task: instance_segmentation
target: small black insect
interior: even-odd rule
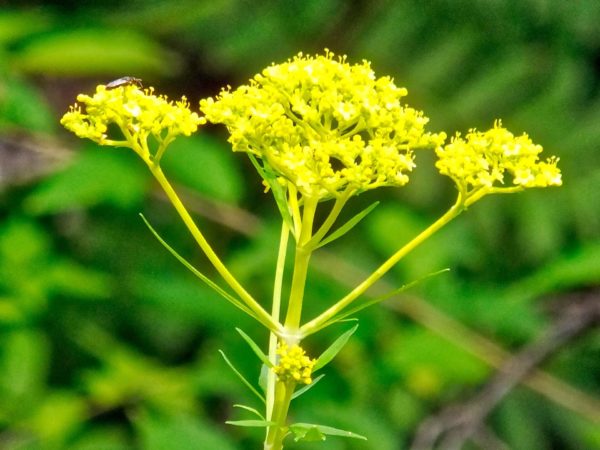
[[[118,87],[129,85],[135,85],[140,88],[144,87],[142,86],[142,79],[129,76],[127,76],[114,80],[110,82],[105,85],[106,89],[114,89]]]

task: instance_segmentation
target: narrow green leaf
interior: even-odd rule
[[[246,410],[258,416],[261,420],[265,421],[266,420],[259,411],[254,408],[250,407],[246,405],[238,404],[234,404],[233,407],[235,407]]]
[[[323,367],[331,361],[337,354],[347,342],[352,335],[358,327],[358,323],[355,326],[343,334],[335,340],[333,344],[324,351],[319,357],[313,368],[313,371],[316,371]]]
[[[354,216],[328,236],[321,241],[318,245],[317,248],[324,246],[339,238],[351,230],[355,226],[365,217],[376,207],[378,206],[379,202],[377,201],[372,204]]]
[[[294,393],[291,398],[292,400],[299,397],[300,396],[309,390],[317,384],[325,375],[326,374],[321,374],[313,380],[313,382],[303,387],[295,392]]]
[[[361,435],[348,431],[322,425],[303,423],[296,423],[289,426],[290,431],[294,434],[294,439],[296,442],[301,441],[324,441],[327,435],[345,437],[357,439],[367,440],[367,438]]]
[[[273,367],[273,364],[269,361],[268,357],[264,354],[256,343],[244,332],[240,329],[236,327],[236,330],[248,344],[253,351],[265,365],[269,367]]]
[[[266,402],[265,398],[249,383],[246,379],[235,367],[226,356],[222,350],[219,350],[219,352],[225,361],[232,370],[249,389],[264,403]]]
[[[241,420],[237,421],[227,421],[224,423],[231,425],[243,427],[268,427],[276,424],[275,423],[275,422],[263,420]]]
[[[165,241],[150,224],[144,216],[145,215],[140,214],[143,221],[155,237],[175,258],[206,284],[225,299],[250,316],[258,320],[253,312],[242,303],[219,286],[199,271],[190,263],[180,255],[170,246]]]
[[[270,368],[264,364],[262,364],[258,383],[260,388],[266,393],[267,391],[268,383],[268,379]]]
[[[283,220],[288,226],[290,230],[294,230],[292,219],[288,207],[285,189],[280,185],[273,171],[267,166],[265,167],[261,166],[254,155],[248,154],[251,161],[261,176],[267,183],[273,195]]]
[[[418,279],[404,285],[397,289],[378,297],[371,299],[359,304],[352,308],[344,311],[333,317],[328,321],[322,324],[319,328],[314,331],[315,332],[335,323],[350,320],[357,320],[355,319],[345,319],[348,317],[368,307],[386,300],[404,291],[429,278],[440,274],[449,271],[449,267],[444,269],[430,273]]]

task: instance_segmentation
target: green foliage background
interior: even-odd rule
[[[431,117],[431,130],[465,131],[472,126],[487,130],[498,117],[514,132],[526,131],[551,154],[560,156],[564,187],[485,199],[400,264],[386,280],[394,287],[448,266],[452,269],[382,306],[361,313],[358,333],[328,369],[325,380],[295,403],[293,414],[298,421],[324,423],[367,435],[368,442],[337,439],[290,448],[385,450],[407,448],[419,422],[445,404],[470,397],[494,370],[473,352],[472,341],[454,342],[452,332],[414,306],[424,304],[512,352],[536,338],[553,321],[552,308],[564,294],[598,287],[600,280],[600,7],[599,1],[507,0],[354,1],[330,0],[282,1],[108,1],[31,1],[0,5],[0,449],[128,450],[243,449],[260,448],[261,433],[225,426],[223,420],[244,418],[231,404],[254,402],[216,352],[222,348],[249,378],[257,379],[260,365],[234,330],[236,325],[266,346],[267,334],[194,280],[153,238],[137,215],[142,212],[174,247],[204,270],[211,272],[171,208],[134,155],[81,142],[60,129],[59,118],[78,93],[124,75],[134,75],[173,97],[185,95],[195,104],[227,84],[240,84],[269,63],[282,61],[300,51],[347,53],[350,61],[371,60],[377,75],[389,74],[409,90],[408,103]],[[206,233],[236,275],[261,299],[269,301],[278,235],[277,209],[243,156],[230,153],[223,130],[209,126],[195,137],[177,142],[166,156],[165,170],[179,186]],[[417,171],[407,189],[364,194],[351,205],[348,216],[381,196],[383,202],[360,226],[326,253],[309,276],[307,315],[312,315],[348,289],[342,279],[372,268],[451,205],[454,189],[432,170],[432,155],[419,155]],[[583,401],[597,412],[582,416],[525,387],[516,388],[489,418],[490,427],[511,449],[600,449],[598,406],[600,362],[600,335],[591,331],[562,350],[542,367],[583,394]],[[345,328],[340,326],[308,340],[308,348],[317,355]]]

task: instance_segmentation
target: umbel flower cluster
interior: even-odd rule
[[[81,93],[76,99],[86,108],[83,113],[79,104],[71,106],[70,110],[63,117],[60,123],[79,137],[91,139],[101,145],[122,146],[142,150],[143,154],[149,155],[153,151],[148,147],[153,143],[147,138],[152,137],[155,145],[165,147],[179,135],[189,136],[197,130],[198,126],[207,121],[191,110],[185,97],[175,103],[168,101],[166,96],[153,94],[153,88],[141,89],[134,84],[111,89],[103,85],[97,86],[96,92],[92,97]],[[111,124],[119,128],[121,134],[108,133]]]
[[[367,61],[351,66],[344,57],[337,58],[329,51],[323,56],[305,56],[301,53],[285,63],[270,66],[254,77],[249,84],[234,90],[224,89],[216,99],[201,100],[201,109],[210,122],[226,124],[233,150],[247,152],[262,160],[265,168],[274,170],[282,184],[291,183],[306,197],[325,199],[337,196],[346,190],[359,192],[383,186],[402,186],[408,182],[408,174],[414,167],[414,149],[440,146],[446,135],[426,133],[424,128],[429,119],[421,112],[402,104],[402,98],[407,95],[407,90],[396,86],[390,77],[377,78]]]
[[[290,382],[308,384],[312,383],[312,370],[316,361],[307,356],[302,348],[298,345],[288,346],[285,342],[281,342],[277,350],[278,360],[278,364],[273,368],[279,380],[285,382]]]
[[[450,143],[435,150],[439,159],[436,164],[441,173],[452,178],[456,184],[468,190],[475,190],[479,188],[490,188],[494,185],[503,184],[511,181],[515,186],[530,187],[543,187],[561,184],[561,173],[557,166],[558,158],[552,157],[545,161],[539,161],[539,154],[543,150],[541,146],[533,143],[526,134],[516,137],[502,126],[500,121],[496,121],[493,128],[485,132],[479,132],[474,129],[470,130],[463,139],[459,132],[452,139]],[[505,180],[507,172],[513,178]]]
[[[366,60],[354,65],[326,50],[324,55],[306,56],[301,53],[284,63],[271,65],[245,85],[233,90],[228,86],[217,97],[200,100],[200,108],[205,117],[191,111],[185,97],[174,103],[162,95],[154,95],[153,88],[141,89],[135,85],[127,85],[112,89],[100,84],[93,96],[79,94],[77,105],[73,105],[60,122],[79,137],[88,138],[102,145],[130,147],[143,155],[162,154],[167,145],[178,135],[188,136],[207,120],[227,125],[233,150],[246,152],[261,161],[264,174],[273,175],[283,187],[294,186],[304,197],[324,199],[361,192],[383,186],[401,186],[409,182],[408,174],[415,168],[415,151],[427,148],[434,149],[439,159],[436,165],[440,172],[452,178],[462,192],[493,186],[543,187],[561,184],[561,173],[557,166],[558,157],[539,162],[542,147],[533,143],[526,134],[516,137],[497,121],[492,129],[482,132],[470,130],[464,138],[458,132],[447,145],[445,132],[431,133],[424,130],[429,118],[401,102],[408,90],[396,86],[389,76],[377,78]],[[114,136],[108,131],[111,124],[117,125],[122,134]]]

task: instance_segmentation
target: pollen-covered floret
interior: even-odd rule
[[[232,91],[230,87],[224,89],[216,99],[210,98],[201,101],[201,108],[210,122],[226,124],[231,136],[229,140],[234,150],[247,152],[262,160],[266,168],[273,170],[283,184],[290,182],[306,197],[331,198],[348,189],[356,193],[382,186],[402,186],[408,182],[408,173],[415,167],[413,150],[422,147],[435,147],[442,144],[446,136],[427,133],[424,128],[428,120],[423,113],[402,104],[401,99],[407,95],[407,89],[396,86],[390,77],[377,78],[367,61],[351,65],[342,57],[336,58],[330,51],[321,56],[305,56],[301,53],[284,63],[270,66],[254,77],[249,84]]]
[[[185,96],[178,102],[169,101],[165,95],[154,96],[152,88],[142,90],[134,85],[124,85],[110,90],[103,85],[98,85],[94,96],[80,94],[77,98],[79,104],[73,105],[61,120],[61,124],[79,137],[88,138],[102,145],[137,146],[147,147],[147,140],[150,135],[159,143],[168,143],[178,135],[188,136],[197,130],[198,126],[206,121],[196,113],[191,111]],[[113,133],[108,127],[113,124],[117,126],[123,134]]]
[[[296,345],[289,347],[285,342],[281,342],[278,347],[277,351],[278,359],[278,363],[273,369],[277,375],[279,380],[285,382],[291,382],[307,384],[312,383],[312,370],[316,361],[308,357],[300,346]]]
[[[526,133],[515,137],[512,133],[503,127],[500,121],[496,121],[493,128],[481,133],[474,129],[470,130],[464,138],[458,133],[452,139],[450,143],[436,150],[438,158],[436,166],[442,174],[449,176],[462,188],[469,191],[481,188],[490,188],[499,184],[505,186],[510,183],[524,188],[533,187],[560,186],[562,183],[560,170],[557,166],[558,158],[551,157],[545,161],[539,161],[539,155],[543,150],[541,146],[533,143]]]

